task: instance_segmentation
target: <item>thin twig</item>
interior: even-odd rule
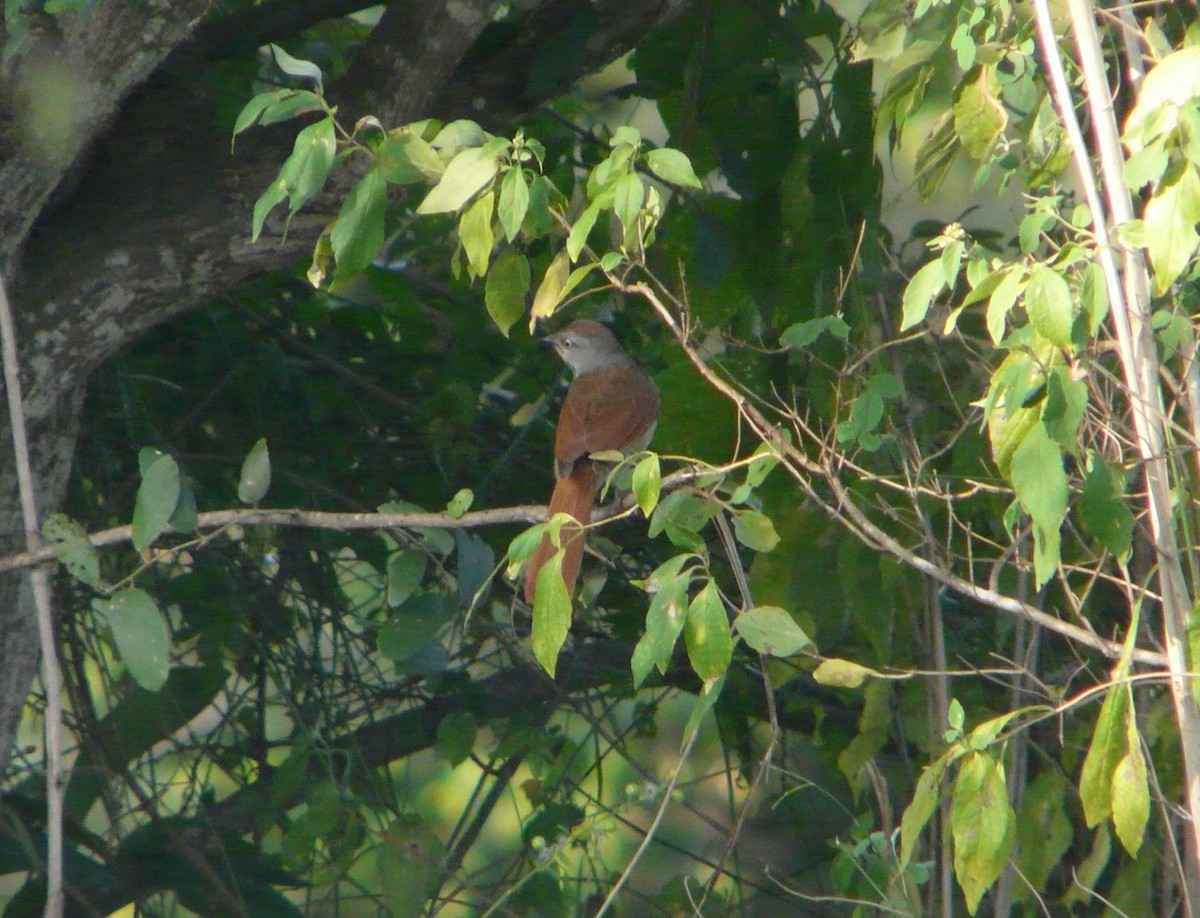
[[[34,567],[30,572],[30,582],[37,616],[42,665],[42,678],[46,695],[45,726],[46,762],[47,845],[45,918],[61,918],[64,907],[63,878],[63,797],[61,741],[62,721],[62,680],[55,645],[49,576],[46,567]],[[23,409],[14,323],[4,281],[0,275],[0,345],[3,355],[3,369],[27,549],[34,553],[41,547],[35,495]]]

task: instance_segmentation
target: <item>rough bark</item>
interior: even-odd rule
[[[17,317],[33,463],[43,516],[59,506],[68,478],[87,377],[91,370],[145,330],[198,307],[256,274],[279,268],[309,248],[343,190],[337,183],[291,223],[286,245],[271,226],[253,246],[248,234],[252,205],[288,152],[293,128],[247,134],[231,156],[228,137],[211,130],[210,106],[195,68],[234,46],[286,38],[271,31],[301,29],[322,14],[343,14],[351,4],[326,1],[268,4],[245,12],[235,32],[225,23],[196,24],[212,1],[103,0],[88,18],[54,23],[57,31],[32,39],[0,83],[5,103],[0,103],[0,265],[7,265]],[[510,118],[624,51],[672,9],[661,0],[595,2],[564,40],[563,26],[576,4],[549,0],[523,19],[516,34],[486,53],[472,50],[490,21],[498,0],[391,3],[344,78],[329,89],[347,122],[369,112],[392,124],[427,116]],[[0,774],[8,762],[14,732],[37,662],[35,625],[29,604],[18,599],[22,576],[0,577]],[[43,66],[67,67],[72,103],[56,156],[22,130],[32,82]],[[21,534],[6,421],[0,423],[0,551],[13,552]],[[532,86],[535,50],[579,36],[582,45],[551,78]]]

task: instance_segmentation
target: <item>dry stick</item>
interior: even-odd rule
[[[811,459],[796,446],[783,440],[776,427],[741,393],[708,366],[701,355],[689,344],[683,331],[655,291],[643,283],[627,284],[612,277],[619,291],[645,299],[673,333],[689,360],[705,380],[732,403],[760,440],[777,447],[784,466],[810,499],[848,528],[866,544],[891,555],[906,565],[965,596],[1010,615],[1026,618],[1046,629],[1090,648],[1114,661],[1121,656],[1122,645],[1102,638],[1078,626],[1055,617],[1031,605],[965,579],[919,555],[888,534],[867,517],[833,471]],[[1166,666],[1166,655],[1138,648],[1132,658],[1139,663],[1162,668]],[[814,476],[823,480],[833,493],[833,500],[822,497],[806,476]]]
[[[1149,321],[1148,271],[1141,251],[1109,237],[1106,213],[1118,226],[1134,218],[1131,196],[1123,184],[1123,158],[1092,9],[1085,0],[1068,1],[1108,206],[1106,210],[1093,174],[1060,57],[1047,0],[1034,0],[1038,34],[1051,80],[1052,93],[1072,149],[1072,155],[1092,213],[1098,255],[1108,289],[1119,354],[1147,488],[1147,501],[1161,587],[1166,655],[1184,762],[1192,868],[1186,872],[1184,903],[1187,915],[1195,915],[1200,882],[1200,707],[1192,693],[1188,674],[1187,629],[1191,606],[1171,517],[1169,472],[1164,453],[1164,425],[1157,384],[1159,364]],[[1113,249],[1123,254],[1123,270],[1119,273]]]
[[[49,577],[46,567],[34,567],[30,572],[30,581],[37,614],[43,683],[46,694],[45,729],[47,782],[46,795],[47,854],[45,918],[61,918],[64,907],[63,878],[63,801],[61,740],[62,710],[61,702],[62,680],[55,646]],[[40,549],[36,504],[24,417],[14,325],[4,281],[0,275],[0,344],[21,506],[27,547],[32,553]]]

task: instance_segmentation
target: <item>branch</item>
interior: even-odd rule
[[[237,525],[266,525],[340,531],[350,531],[423,528],[428,529],[464,530],[496,525],[521,524],[532,525],[546,521],[547,507],[543,505],[519,505],[468,512],[455,517],[445,512],[386,513],[382,512],[329,512],[298,509],[231,509],[199,513],[196,530],[217,530]],[[22,553],[0,558],[0,574],[56,560],[54,548],[40,545]],[[87,535],[89,543],[98,548],[132,541],[132,525],[122,525]],[[637,503],[630,493],[596,513],[591,525],[596,526],[625,516]],[[693,480],[704,472],[693,467],[674,472],[663,479],[661,486],[663,493]],[[169,534],[188,535],[167,528]]]
[[[770,444],[779,451],[784,466],[807,495],[830,516],[849,528],[863,542],[898,559],[906,565],[959,593],[1007,614],[1030,620],[1042,627],[1090,648],[1110,659],[1119,659],[1123,645],[1102,638],[1080,627],[1061,620],[1033,606],[974,583],[938,565],[910,550],[875,524],[858,506],[854,498],[833,470],[812,460],[796,446],[784,440],[778,430],[746,396],[711,369],[688,341],[688,334],[653,289],[643,282],[627,283],[610,273],[609,280],[619,292],[644,298],[672,332],[689,360],[706,382],[728,399],[762,442]],[[1165,654],[1139,649],[1132,655],[1139,663],[1159,667],[1167,666]],[[833,492],[832,502],[816,492],[810,477],[821,478]]]

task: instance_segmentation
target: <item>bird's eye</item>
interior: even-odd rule
[[[573,340],[569,338],[563,338],[562,344],[565,349],[570,349],[573,345]]]

